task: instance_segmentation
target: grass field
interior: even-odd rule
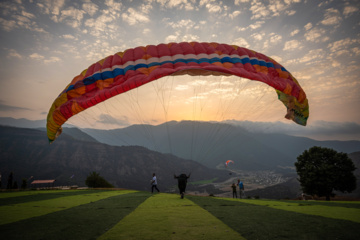
[[[0,192],[0,239],[113,239],[227,239],[360,239],[360,202],[289,201],[261,200],[190,196],[180,199],[179,195],[162,193],[153,195],[148,192],[125,190],[54,190],[46,191]]]

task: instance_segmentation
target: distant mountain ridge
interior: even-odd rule
[[[46,119],[42,120],[30,120],[23,118],[17,119],[9,117],[0,117],[0,125],[7,126],[17,127],[26,128],[45,128],[46,126]]]
[[[152,172],[156,172],[159,179],[159,187],[164,191],[176,191],[176,183],[172,174],[187,173],[192,173],[191,182],[215,179],[217,183],[237,177],[229,175],[227,171],[208,168],[196,162],[180,158],[170,154],[163,154],[138,146],[112,146],[100,143],[80,130],[75,128],[65,129],[60,138],[50,145],[47,140],[45,132],[42,130],[0,126],[0,172],[2,176],[2,188],[6,186],[6,178],[10,172],[14,171],[16,181],[21,185],[21,179],[32,176],[36,179],[57,179],[56,185],[75,185],[83,186],[87,175],[94,170],[117,187],[128,188],[140,190],[149,190],[149,182]],[[250,196],[259,196],[263,198],[294,198],[299,196],[299,183],[295,178],[290,181],[269,187],[247,192]],[[216,194],[222,191],[211,184],[204,184],[200,185],[189,185],[189,190]],[[357,183],[360,187],[360,151],[349,154],[357,168],[355,174],[358,178]],[[284,145],[285,149],[293,144],[288,138],[290,136],[282,136],[289,146]],[[360,197],[359,186],[356,191],[347,196]],[[172,124],[177,125],[184,131],[184,125],[174,122]],[[262,136],[264,142],[268,142],[266,136]],[[308,139],[299,138],[303,141],[307,141]],[[235,133],[233,128],[230,128],[232,133]],[[273,144],[270,140],[269,147]],[[297,174],[293,172],[289,175]]]
[[[282,171],[285,169],[293,168],[297,157],[306,150],[314,146],[327,147],[340,152],[348,153],[360,151],[360,141],[317,141],[309,138],[289,136],[284,134],[276,134],[252,133],[245,130],[243,128],[223,123],[197,122],[187,121],[177,122],[173,121],[155,126],[151,125],[133,125],[126,128],[111,130],[80,129],[99,141],[111,145],[127,146],[136,145],[143,146],[149,149],[165,153],[170,153],[182,158],[189,159],[199,162],[209,167],[214,168],[220,165],[230,159],[235,161],[234,168],[245,170],[273,170]]]
[[[133,125],[125,128],[110,130],[86,129],[68,128],[65,124],[62,131],[75,138],[83,141],[98,142],[104,143],[113,146],[142,146],[151,150],[163,153],[176,155],[181,158],[194,160],[208,167],[214,168],[219,167],[224,167],[224,162],[230,159],[235,161],[234,168],[245,170],[265,170],[288,171],[293,168],[297,157],[304,151],[314,146],[328,147],[340,152],[350,153],[360,151],[360,141],[319,141],[303,137],[296,137],[283,134],[250,132],[242,127],[224,123],[184,121],[179,122],[173,121],[158,125]],[[25,119],[20,119],[11,122],[11,118],[6,118],[7,122],[15,125],[20,123],[35,126],[41,122],[35,121],[31,121],[27,124]],[[45,131],[45,119],[44,124],[41,129]],[[3,123],[4,118],[0,118],[0,123]]]
[[[150,180],[154,171],[158,177],[160,190],[164,191],[175,187],[177,183],[173,176],[184,172],[187,174],[192,173],[191,180],[196,181],[212,179],[216,179],[221,182],[229,177],[222,170],[210,169],[190,160],[181,159],[175,156],[152,151],[143,147],[135,146],[128,146],[118,147],[90,141],[84,141],[78,140],[64,133],[53,144],[49,144],[45,132],[35,129],[8,127],[0,126],[0,172],[2,176],[2,188],[6,187],[7,177],[12,170],[14,173],[14,179],[20,187],[23,178],[27,179],[33,176],[32,180],[37,179],[56,179],[56,186],[67,185],[75,185],[84,186],[86,177],[93,171],[99,172],[105,179],[117,187],[141,190],[150,190]]]

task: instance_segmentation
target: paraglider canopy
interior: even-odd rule
[[[73,79],[57,97],[50,108],[47,118],[47,133],[50,144],[61,134],[61,126],[71,117],[93,106],[110,98],[136,88],[165,76],[173,75],[215,75],[228,76],[232,75],[262,82],[274,88],[280,100],[287,108],[285,117],[305,127],[309,114],[308,100],[305,93],[295,78],[281,65],[271,58],[255,51],[233,45],[216,43],[182,42],[154,45],[142,46],[126,50],[107,57],[93,64]]]
[[[235,162],[231,160],[227,160],[225,163],[226,167],[228,167],[229,163],[233,163]]]

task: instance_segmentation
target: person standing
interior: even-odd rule
[[[237,188],[234,182],[231,187],[232,187],[233,198],[237,198],[237,193],[236,188]]]
[[[153,173],[153,177],[151,181],[152,189],[152,194],[154,190],[154,188],[159,192],[160,192],[158,188],[157,187],[157,180],[156,175],[157,174]]]
[[[183,200],[187,184],[187,180],[190,176],[191,174],[188,175],[188,176],[185,174],[181,174],[178,176],[177,177],[174,173],[174,179],[175,177],[178,181],[178,186],[181,197]]]
[[[239,196],[241,199],[243,195],[244,197],[244,186],[243,182],[239,179],[238,180],[239,192]]]

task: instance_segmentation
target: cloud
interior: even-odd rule
[[[292,40],[285,42],[283,50],[285,51],[290,50],[301,49],[303,47],[300,42],[301,41],[295,40]]]
[[[339,25],[342,19],[340,15],[340,13],[337,9],[329,8],[331,9],[327,9],[325,13],[324,18],[321,22],[321,24],[326,25]]]
[[[261,27],[265,22],[266,21],[257,21],[253,24],[250,24],[249,27],[251,30],[255,30]]]
[[[272,33],[270,37],[270,43],[274,43],[274,44],[278,43],[282,40],[282,36]]]
[[[276,17],[281,15],[282,14],[286,14],[284,15],[291,16],[293,15],[297,12],[293,9],[290,9],[293,3],[297,3],[300,1],[296,0],[292,0],[294,1],[288,0],[282,1],[276,0],[264,1],[253,0],[251,3],[250,11],[251,11],[253,15],[252,15],[251,19],[268,19],[272,17]],[[237,1],[234,3],[239,6],[241,2]],[[242,2],[249,2],[247,1],[241,1]]]
[[[89,33],[94,36],[99,37],[102,35],[114,33],[116,31],[117,27],[113,24],[110,23],[114,21],[114,19],[111,15],[105,14],[103,14],[98,17],[99,18],[93,19],[87,19],[84,24],[87,27],[89,27]]]
[[[127,22],[130,25],[134,25],[138,23],[146,23],[150,21],[149,17],[145,14],[141,12],[139,12],[132,8],[130,8],[126,11],[128,12],[123,13],[122,16],[123,21]]]
[[[161,4],[162,7],[169,8],[173,8],[189,10],[193,10],[194,8],[193,4],[190,1],[186,0],[157,0],[157,2]],[[204,1],[200,1],[200,4],[203,4]]]
[[[296,29],[290,33],[290,37],[291,35],[292,37],[298,34],[300,31],[299,29]]]
[[[84,3],[82,6],[83,10],[88,14],[91,16],[92,16],[97,12],[98,12],[99,7],[95,4],[90,2],[88,3]]]
[[[193,21],[189,19],[183,19],[179,21],[175,22],[171,22],[170,19],[164,19],[165,24],[175,29],[183,28],[188,29],[193,29],[195,27],[196,23]]]
[[[55,56],[48,58],[50,59],[45,59],[44,62],[46,64],[52,63],[61,62],[61,59],[57,57],[53,57]]]
[[[253,14],[251,18],[252,20],[255,19],[265,18],[269,16],[270,16],[271,12],[267,6],[266,6],[262,3],[258,1],[254,1],[250,3],[252,4],[251,5],[250,10],[252,13]]]
[[[249,48],[250,46],[250,44],[243,38],[241,37],[236,39],[231,43],[238,46],[241,46],[246,48]]]
[[[358,12],[359,10],[357,7],[353,6],[346,6],[343,11],[343,14],[345,17],[346,18],[353,14],[354,13]]]
[[[325,51],[321,49],[313,49],[311,50],[307,53],[300,59],[299,58],[299,62],[309,62],[313,60],[324,59],[325,53]]]
[[[24,57],[22,56],[14,49],[9,49],[9,54],[8,52],[7,58],[16,58],[21,59]]]
[[[70,34],[65,34],[61,36],[62,38],[66,39],[75,40],[76,38],[76,37]]]
[[[59,15],[62,8],[64,6],[65,0],[49,1],[51,0],[45,0],[37,3],[37,5],[43,13],[50,15],[50,14],[55,15]]]
[[[235,0],[234,4],[236,5],[240,5],[242,3],[246,3],[251,1],[249,0]]]
[[[233,19],[241,14],[241,11],[234,11],[233,13],[229,14],[229,16],[232,20]]]
[[[30,55],[29,58],[32,59],[37,60],[41,60],[45,58],[45,57],[37,53],[34,53]]]
[[[127,117],[125,116],[123,116],[119,118],[115,118],[109,115],[105,114],[101,114],[99,117],[99,118],[98,122],[101,123],[109,125],[114,125],[122,127],[131,125]]]
[[[1,13],[1,15],[5,17],[4,18],[0,18],[0,24],[1,28],[8,32],[12,31],[15,29],[27,29],[31,31],[40,32],[44,33],[46,32],[43,28],[39,27],[36,21],[36,17],[34,14],[27,11],[25,9],[21,4],[14,2],[10,2],[12,3],[4,3],[0,5]]]
[[[0,111],[5,112],[12,112],[16,111],[31,110],[27,108],[13,106],[11,105],[3,104],[3,101],[0,100]]]
[[[340,51],[340,50],[348,48],[350,45],[355,44],[360,44],[360,40],[358,39],[344,38],[346,39],[339,40],[332,43],[328,44],[328,49],[332,52]]]
[[[187,42],[198,41],[200,40],[199,36],[192,34],[186,34],[181,37],[181,41]]]
[[[207,9],[209,13],[220,13],[222,12],[222,8],[221,5],[214,2],[210,3],[207,3],[205,6]]]
[[[325,30],[321,28],[313,28],[304,34],[306,40],[308,41],[315,42],[315,43],[328,41],[330,39],[327,35]]]
[[[256,21],[255,23],[251,24],[246,27],[236,27],[237,31],[244,31],[249,29],[251,30],[255,30],[262,27],[262,25],[266,22],[264,21]]]
[[[25,18],[31,19],[35,18],[35,15],[31,13],[27,12],[23,10],[22,10],[21,14],[23,15],[21,16],[27,17]]]
[[[0,17],[0,21],[1,29],[2,27],[5,31],[9,32],[13,30],[15,28],[16,28],[17,25],[15,21],[13,20],[8,20],[1,18]]]
[[[71,7],[68,8],[60,11],[60,17],[58,18],[59,22],[64,22],[68,25],[74,28],[77,28],[81,26],[81,22],[83,18],[85,11],[83,10],[77,9],[71,6]]]
[[[170,35],[166,37],[165,40],[167,42],[176,42],[178,38],[178,35]]]
[[[257,41],[261,41],[265,35],[265,33],[255,33],[250,36],[255,39]]]
[[[106,0],[105,3],[105,5],[112,9],[116,11],[120,11],[121,7],[122,7],[122,3],[120,2],[114,2],[114,0]]]
[[[310,23],[308,23],[304,26],[305,30],[309,30],[313,27],[312,23],[308,22]]]
[[[46,59],[45,56],[41,55],[37,53],[34,53],[30,55],[29,56],[30,59],[39,61],[44,60],[42,61],[46,64],[52,63],[61,62],[61,59],[58,57],[53,56],[49,58]]]

